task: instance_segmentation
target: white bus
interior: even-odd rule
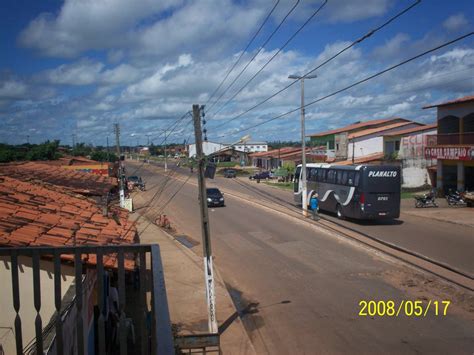
[[[312,195],[318,193],[319,209],[335,213],[341,219],[347,217],[357,219],[391,219],[398,218],[400,214],[401,185],[400,168],[395,166],[386,166],[364,165],[346,166],[327,164],[306,164],[308,204]],[[297,165],[294,182],[294,201],[301,206],[302,198],[301,165]]]

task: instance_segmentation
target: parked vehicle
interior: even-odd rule
[[[206,189],[207,195],[207,203],[208,207],[213,207],[218,206],[223,207],[225,206],[225,202],[223,194],[218,188],[208,188]]]
[[[436,194],[435,190],[431,190],[429,193],[426,193],[422,195],[414,195],[415,202],[415,206],[416,208],[429,207],[438,207],[438,205],[436,202]]]
[[[474,205],[474,192],[472,191],[466,191],[464,194],[464,199],[467,205],[467,207],[473,207]]]
[[[307,184],[308,204],[312,195],[316,193],[319,195],[319,208],[323,210],[336,213],[341,220],[346,217],[358,219],[389,219],[398,218],[400,214],[401,187],[400,168],[395,166],[378,166],[364,165],[346,166],[327,164],[318,164],[312,163],[307,165]],[[302,196],[301,165],[297,165],[294,182],[294,199],[297,204],[302,205]]]
[[[226,169],[224,172],[224,177],[227,178],[235,178],[236,176],[236,170],[230,169]]]
[[[249,179],[252,180],[257,180],[270,179],[271,177],[271,175],[269,171],[262,171],[250,176]]]
[[[127,179],[128,184],[130,184],[133,188],[137,187],[139,190],[144,191],[145,191],[145,184],[142,180],[141,177],[135,176],[129,176]]]
[[[465,203],[463,196],[456,190],[449,189],[447,195],[446,193],[445,197],[447,201],[450,206],[464,205]]]

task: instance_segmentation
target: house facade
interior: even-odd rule
[[[438,125],[437,134],[430,136],[426,147],[424,153],[426,159],[437,159],[436,174],[436,187],[441,192],[446,192],[450,189],[455,189],[459,191],[470,191],[474,190],[474,96],[467,96],[455,100],[433,105],[425,106],[424,109],[436,108]]]

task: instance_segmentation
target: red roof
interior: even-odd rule
[[[407,121],[409,121],[408,120],[401,118],[389,118],[387,119],[379,119],[362,122],[352,124],[345,126],[344,127],[326,131],[308,135],[310,137],[317,137],[340,133],[348,131],[349,132],[355,130],[361,129],[366,127],[370,127],[391,122],[396,120],[401,121],[399,120]]]
[[[301,147],[282,147],[284,148],[269,150],[271,151],[261,152],[252,153],[248,156],[252,158],[257,157],[273,157],[277,158],[280,153],[280,157],[283,154],[300,150],[301,152]]]
[[[442,103],[425,106],[422,108],[425,109],[436,107],[446,106],[456,104],[469,102],[474,101],[474,95],[470,95],[472,96],[467,96],[463,97],[450,101],[449,101]]]
[[[361,164],[382,160],[384,157],[384,153],[375,153],[373,154],[372,154],[357,158],[354,159],[354,164]],[[353,164],[352,159],[341,161],[340,161],[332,163],[332,164],[339,165],[351,165]]]
[[[422,126],[409,128],[402,130],[394,132],[382,134],[385,136],[394,136],[409,135],[412,133],[416,133],[424,131],[433,130],[437,128],[437,123],[433,123],[435,124],[424,125]]]
[[[23,181],[39,180],[44,182],[63,187],[74,192],[89,195],[104,195],[112,189],[117,186],[116,178],[109,177],[101,175],[91,174],[79,171],[67,169],[57,165],[53,165],[43,162],[27,162],[25,163],[17,163],[0,165],[0,176],[8,176]]]
[[[418,123],[410,121],[406,121],[408,122],[399,122],[388,125],[386,125],[379,127],[371,128],[354,132],[348,135],[348,139],[351,139],[365,136],[370,135],[375,133],[379,133],[385,131],[412,124],[418,124]]]
[[[130,244],[135,242],[136,228],[135,224],[128,220],[128,211],[117,207],[110,207],[109,216],[102,216],[102,209],[94,200],[67,192],[61,187],[34,182],[30,182],[4,176],[0,180],[0,246],[5,247],[36,246],[52,246]],[[115,266],[115,257],[109,257],[103,262],[108,266]],[[91,257],[88,262],[93,263],[95,259]],[[128,262],[127,267],[134,267]],[[65,259],[69,258],[64,254]]]

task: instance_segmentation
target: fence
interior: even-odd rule
[[[84,264],[82,259],[85,254],[91,260],[96,260],[96,275],[97,281],[93,287],[96,287],[99,312],[97,337],[99,354],[106,354],[105,323],[106,311],[104,302],[100,302],[107,296],[104,284],[105,271],[104,256],[114,255],[118,274],[119,314],[119,344],[120,354],[127,354],[127,340],[125,312],[126,303],[125,264],[125,254],[134,254],[139,265],[138,271],[140,322],[140,354],[174,354],[174,348],[160,250],[158,245],[121,245],[117,246],[44,247],[0,248],[0,256],[10,258],[11,280],[11,289],[3,292],[12,292],[13,307],[16,314],[14,321],[14,329],[17,354],[23,354],[25,350],[22,335],[22,326],[20,297],[21,287],[19,275],[19,257],[31,257],[32,261],[34,306],[36,313],[34,324],[35,332],[35,340],[29,347],[34,354],[45,354],[43,321],[40,313],[42,305],[41,298],[40,260],[51,260],[54,266],[54,304],[55,308],[54,321],[54,349],[56,354],[66,353],[63,329],[64,321],[64,306],[61,294],[61,263],[65,256],[74,261],[75,291],[73,302],[69,308],[75,308],[75,324],[74,328],[77,354],[86,354],[86,343],[84,331],[84,287],[89,287],[84,274],[84,270],[93,270],[89,264]],[[148,318],[147,291],[151,292],[151,323]],[[148,285],[146,265],[148,252],[151,260]],[[1,305],[3,309],[9,305]]]

